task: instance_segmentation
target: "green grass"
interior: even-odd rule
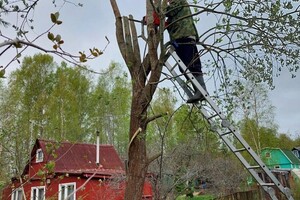
[[[202,195],[200,196],[195,196],[192,198],[188,198],[185,196],[181,196],[176,199],[177,200],[212,200],[215,198],[211,195]]]

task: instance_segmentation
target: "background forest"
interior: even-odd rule
[[[11,73],[5,82],[1,81],[0,101],[0,189],[6,184],[12,176],[19,176],[28,161],[31,149],[37,138],[65,141],[95,143],[96,130],[100,131],[102,144],[113,144],[122,158],[127,159],[129,121],[131,97],[130,80],[120,64],[112,62],[100,75],[93,74],[80,67],[69,66],[64,62],[57,64],[50,55],[42,54],[37,54],[32,57],[25,57],[22,62],[21,67]],[[148,111],[149,115],[165,113],[164,117],[158,119],[149,125],[147,133],[147,145],[148,153],[154,155],[163,155],[151,163],[148,171],[157,174],[159,181],[155,183],[161,195],[177,195],[184,191],[187,181],[200,177],[209,181],[212,191],[220,193],[230,190],[234,190],[246,184],[248,175],[233,155],[220,142],[216,134],[211,132],[208,125],[199,113],[187,104],[180,104],[174,87],[160,87]],[[263,147],[275,147],[289,149],[300,145],[300,138],[291,138],[283,133],[278,133],[277,126],[274,122],[274,107],[269,103],[267,89],[262,85],[254,85],[250,82],[245,84],[251,91],[244,93],[250,96],[243,96],[242,100],[235,96],[234,102],[245,102],[240,105],[236,104],[230,111],[239,114],[231,117],[237,121],[244,139],[259,153]],[[176,174],[176,178],[168,182],[167,177]]]

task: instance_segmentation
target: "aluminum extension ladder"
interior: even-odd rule
[[[190,98],[193,94],[191,88],[187,85],[185,81],[180,78],[180,74],[177,73],[179,67],[184,71],[190,80],[200,91],[204,96],[206,101],[204,106],[200,103],[194,103],[194,106],[197,107],[202,114],[204,118],[208,121],[211,126],[212,131],[216,132],[222,140],[227,146],[236,156],[264,190],[270,196],[272,200],[279,200],[276,196],[275,191],[272,187],[277,187],[281,193],[282,193],[286,196],[288,200],[294,200],[288,187],[284,187],[273,174],[249,145],[243,138],[235,127],[233,127],[218,107],[212,100],[208,94],[201,86],[192,74],[178,56],[174,50],[174,46],[169,46],[167,50],[166,59],[164,64],[171,74],[173,80],[177,82],[187,95]],[[248,152],[254,160],[254,164],[250,165],[250,163],[243,157],[242,152]],[[258,170],[265,173],[265,175],[269,178],[271,182],[267,182],[262,179],[258,174]],[[241,148],[236,147],[232,141],[233,138],[239,141]],[[175,63],[174,65],[170,64],[170,59]],[[231,136],[231,138],[227,137]]]

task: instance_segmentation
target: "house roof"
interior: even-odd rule
[[[263,151],[277,151],[282,152],[283,155],[293,164],[295,164],[300,165],[300,161],[294,154],[291,150],[276,148],[270,147],[266,147],[261,150]]]
[[[282,149],[282,153],[283,151],[284,153],[291,162],[291,163],[300,165],[300,161],[292,152],[292,151],[284,149]]]
[[[44,162],[55,161],[54,173],[59,173],[88,174],[98,173],[96,174],[110,175],[124,172],[124,166],[115,149],[112,145],[100,145],[100,166],[96,166],[96,145],[94,144],[79,143],[63,142],[58,142],[47,140],[43,140],[37,139],[34,147],[31,153],[31,164],[36,153],[36,150],[41,148],[44,154]]]

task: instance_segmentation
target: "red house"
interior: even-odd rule
[[[3,200],[65,200],[124,200],[125,176],[124,166],[122,162],[113,146],[109,145],[100,145],[100,162],[99,167],[96,163],[96,145],[90,144],[63,142],[58,142],[42,140],[37,140],[31,152],[31,158],[23,171],[22,178],[12,178],[12,182],[3,191]],[[144,185],[144,190],[143,199],[152,199],[152,186],[147,180]]]

